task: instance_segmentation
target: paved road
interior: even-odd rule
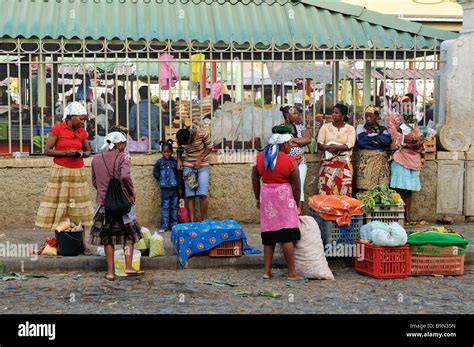
[[[348,266],[333,267],[336,281],[314,281],[304,284],[287,284],[284,269],[275,270],[273,279],[269,282],[260,282],[261,270],[210,270],[150,271],[138,278],[119,278],[114,283],[103,280],[103,273],[89,272],[47,273],[48,278],[36,278],[25,280],[0,281],[0,313],[79,313],[130,313],[135,314],[160,313],[218,313],[222,314],[247,313],[269,314],[274,313],[292,314],[317,313],[363,314],[420,313],[448,314],[455,313],[474,313],[474,267],[468,267],[464,277],[422,277],[393,280],[377,280],[360,275]],[[256,295],[265,291],[280,294],[277,298]],[[223,283],[230,283],[233,287]]]

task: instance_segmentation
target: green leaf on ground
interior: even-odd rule
[[[223,287],[235,287],[240,285],[238,284],[222,281],[211,281],[209,282],[198,282],[200,283],[208,285],[213,285]]]
[[[8,275],[6,275],[0,276],[0,277],[3,281],[18,280],[26,280],[34,278],[48,278],[47,276],[40,274],[33,274],[13,273],[13,272]]]
[[[281,297],[281,294],[269,291],[261,291],[260,293],[259,291],[259,296],[261,296],[273,298],[277,298]]]

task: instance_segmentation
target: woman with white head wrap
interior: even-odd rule
[[[114,271],[114,246],[119,244],[124,245],[126,267],[125,272],[127,276],[135,276],[143,273],[132,268],[133,245],[142,238],[141,228],[136,222],[134,205],[135,201],[135,193],[133,183],[131,177],[131,162],[127,153],[125,153],[126,145],[126,136],[121,132],[110,132],[105,139],[105,143],[103,147],[106,151],[94,156],[91,164],[92,172],[92,183],[96,190],[96,202],[97,206],[93,221],[93,226],[91,230],[91,234],[90,243],[94,245],[103,245],[105,249],[107,264],[107,269],[106,280],[115,280]],[[118,219],[106,216],[105,211],[104,203],[112,176],[116,178],[120,181],[123,194],[132,206],[130,212]]]
[[[110,132],[105,138],[104,144],[101,148],[101,152],[105,149],[107,151],[111,150],[117,145],[121,143],[126,143],[127,140],[125,136],[122,132]]]
[[[63,123],[54,126],[45,146],[44,153],[48,156],[54,157],[54,163],[43,198],[37,213],[35,225],[39,227],[56,229],[60,223],[68,220],[76,225],[91,226],[92,222],[93,210],[91,205],[89,188],[84,169],[84,158],[90,157],[90,147],[88,139],[88,135],[83,126],[87,118],[87,110],[78,102],[74,102],[65,107]],[[84,241],[83,250],[84,254],[91,255]]]
[[[271,278],[272,260],[276,243],[283,243],[283,250],[288,269],[288,282],[304,281],[303,277],[296,272],[294,254],[294,242],[300,239],[298,208],[297,200],[300,196],[300,182],[298,166],[295,158],[288,155],[292,147],[292,134],[280,134],[280,126],[273,129],[274,134],[269,138],[269,143],[262,152],[257,155],[256,164],[253,168],[252,174],[253,188],[258,208],[260,212],[261,235],[264,248],[264,255],[265,267],[263,279],[267,280]]]

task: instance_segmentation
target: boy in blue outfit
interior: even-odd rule
[[[160,141],[163,156],[155,164],[153,171],[153,175],[160,185],[161,195],[161,223],[160,232],[170,231],[174,225],[178,224],[178,203],[181,190],[182,193],[181,172],[177,170],[177,160],[172,157],[173,151],[173,140]]]

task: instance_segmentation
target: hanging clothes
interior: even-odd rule
[[[344,101],[345,104],[354,104],[358,107],[362,106],[362,98],[359,90],[356,83],[352,80],[348,80],[344,81],[342,80],[340,83],[340,87],[339,100]],[[353,99],[354,97],[354,90],[355,92],[355,103]]]
[[[201,78],[203,66],[203,62],[201,62],[205,60],[205,55],[203,54],[195,54],[191,56],[192,63],[191,61],[191,81],[196,83],[200,83],[201,82]]]
[[[219,98],[223,95],[224,91],[224,89],[222,83],[218,82],[212,85],[212,96],[214,100],[219,100]]]
[[[416,86],[415,81],[414,79],[410,78],[408,82],[408,93],[410,94],[414,94],[412,95],[417,96]]]
[[[176,70],[174,65],[172,62],[174,58],[172,55],[168,55],[167,53],[162,53],[159,58],[160,62],[160,90],[168,90],[174,87],[179,77]]]

